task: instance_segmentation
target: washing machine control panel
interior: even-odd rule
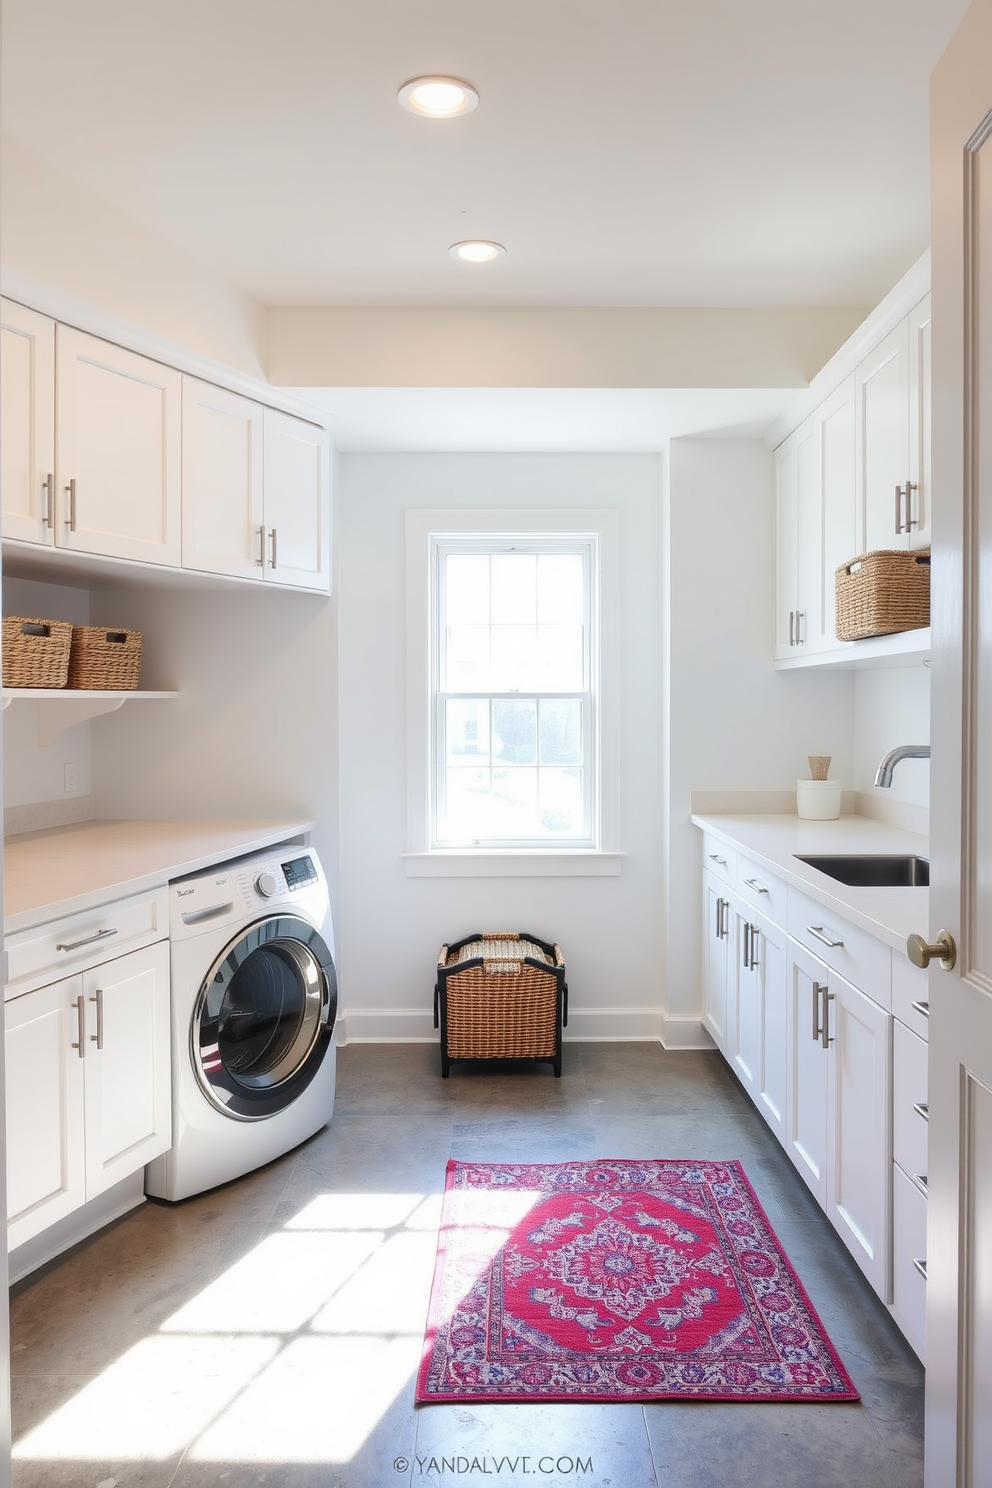
[[[303,888],[317,881],[317,872],[312,859],[307,854],[298,858],[285,862],[281,865],[287,888],[291,891]]]

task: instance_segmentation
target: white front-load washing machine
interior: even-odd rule
[[[172,1001],[173,1141],[171,1150],[146,1167],[146,1194],[177,1201],[207,1190],[257,1168],[293,1148],[330,1121],[334,1102],[337,991],[327,885],[315,851],[293,845],[265,850],[176,881],[169,885]]]

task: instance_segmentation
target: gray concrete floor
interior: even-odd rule
[[[913,1488],[922,1483],[923,1370],[718,1055],[668,1052],[650,1044],[567,1045],[561,1081],[545,1066],[456,1066],[447,1082],[439,1079],[437,1050],[427,1046],[352,1046],[339,1053],[337,1108],[331,1128],[256,1174],[179,1206],[149,1203],[16,1287],[12,1294],[12,1381],[15,1436],[14,1488],[76,1484],[102,1488],[231,1488],[259,1484],[297,1488],[402,1488],[420,1483],[597,1488],[704,1488],[731,1483],[740,1488]],[[861,1404],[733,1404],[413,1406],[413,1380],[420,1351],[445,1163],[449,1156],[467,1160],[539,1161],[600,1157],[739,1158],[862,1397]]]

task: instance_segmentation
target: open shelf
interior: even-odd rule
[[[44,746],[51,745],[62,732],[76,724],[119,709],[128,701],[175,699],[179,694],[175,691],[60,689],[28,688],[3,688],[2,693],[2,706],[4,710],[13,703],[33,702],[35,706],[37,744]]]
[[[814,668],[828,668],[844,670],[896,667],[906,667],[927,663],[930,656],[931,634],[929,627],[840,644],[828,651],[780,658],[774,662],[776,670],[796,670]]]

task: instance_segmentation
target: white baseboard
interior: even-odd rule
[[[437,1043],[439,1035],[433,1026],[433,1015],[430,1009],[354,1009],[339,1017],[336,1023],[337,1043],[342,1047],[349,1043]],[[584,1009],[570,1008],[568,1025],[564,1032],[564,1042],[662,1041],[662,1014],[649,1009],[624,1008]],[[705,1047],[702,1043],[676,1045],[680,1047]],[[695,1024],[698,1038],[701,1029],[697,1019]]]
[[[665,1050],[711,1050],[716,1047],[713,1040],[705,1028],[700,1018],[694,1015],[679,1015],[661,1014],[662,1026],[660,1040]]]

